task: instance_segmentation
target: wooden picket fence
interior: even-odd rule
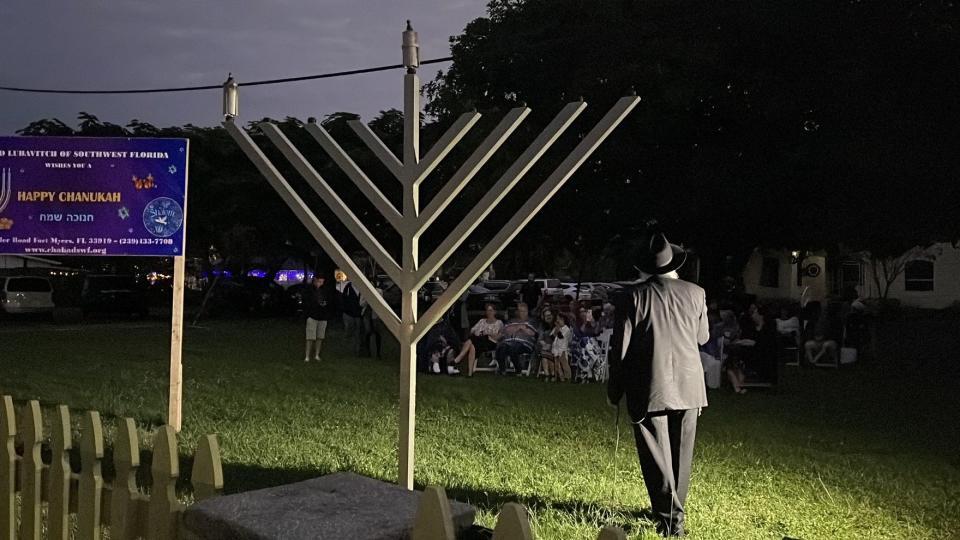
[[[41,451],[43,439],[41,409],[38,401],[30,401],[22,409],[19,437],[23,447],[22,456],[16,452],[17,426],[13,402],[11,396],[3,396],[0,406],[0,540],[17,539],[17,492],[20,496],[20,540],[40,540],[43,527],[43,502],[47,502],[46,537],[52,540],[68,540],[71,534],[70,514],[77,514],[75,536],[79,540],[100,540],[104,526],[108,527],[111,540],[142,538],[150,540],[176,540],[180,534],[180,517],[185,507],[176,498],[175,485],[180,473],[176,433],[170,426],[162,426],[155,435],[151,468],[152,484],[148,494],[140,491],[136,482],[140,451],[135,423],[131,418],[120,419],[113,451],[113,459],[116,475],[112,485],[105,483],[101,473],[104,445],[102,425],[98,411],[87,411],[82,418],[80,443],[81,472],[76,474],[71,471],[69,453],[74,447],[69,409],[62,405],[57,407],[50,440],[51,460],[49,464],[42,462]],[[218,442],[214,434],[202,438],[195,453],[191,476],[194,496],[199,500],[217,495],[224,486]]]
[[[412,533],[411,540],[456,540],[455,529],[448,498],[442,487],[430,486],[424,491],[419,503]],[[493,540],[534,540],[526,511],[523,506],[515,503],[508,503],[501,508],[494,530]],[[622,528],[609,526],[604,528],[599,532],[598,540],[628,540]]]

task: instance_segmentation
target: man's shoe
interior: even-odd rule
[[[460,371],[452,366],[447,366],[447,371],[448,375],[456,375],[460,373]]]
[[[431,367],[431,371],[435,374],[439,374],[441,371],[440,372],[440,367],[438,363],[433,363]]]
[[[310,359],[309,357],[305,357],[304,360],[305,363],[309,363]]]
[[[674,523],[672,527],[666,521],[662,521],[657,524],[657,532],[664,537],[683,537],[687,536],[683,522],[681,521]]]

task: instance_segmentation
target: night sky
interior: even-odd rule
[[[33,0],[0,3],[0,86],[83,89],[167,87],[220,84],[231,70],[239,81],[279,78],[401,63],[401,34],[409,17],[420,36],[422,60],[449,55],[448,36],[459,34],[469,21],[484,14],[486,0],[208,0],[126,0],[119,2],[74,2]],[[23,94],[0,91],[0,135],[9,135],[35,120],[55,116],[72,126],[79,111],[95,114],[102,120],[123,125],[134,118],[160,126],[187,124],[210,126],[220,122],[221,95],[219,90],[186,93],[107,96]],[[381,109],[402,108],[401,70],[333,79],[241,89],[240,119],[322,116],[337,111],[355,112],[370,120]],[[432,79],[445,64],[422,67],[420,74],[424,81]]]

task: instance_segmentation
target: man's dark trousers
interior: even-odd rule
[[[698,409],[649,412],[640,423],[634,423],[634,431],[641,469],[651,502],[653,512],[661,527],[667,528],[667,535],[683,530],[685,501],[688,493],[698,413]]]
[[[498,363],[498,374],[506,374],[508,361],[512,361],[517,375],[521,375],[524,368],[522,357],[524,355],[528,355],[533,353],[533,349],[531,345],[518,341],[507,341],[499,343],[495,352],[495,357]]]

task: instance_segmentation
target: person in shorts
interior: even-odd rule
[[[322,346],[330,313],[330,304],[329,293],[325,287],[325,277],[317,273],[312,282],[312,287],[304,298],[304,309],[307,316],[306,323],[306,342],[304,362],[310,362],[311,358],[318,363],[321,359]]]

